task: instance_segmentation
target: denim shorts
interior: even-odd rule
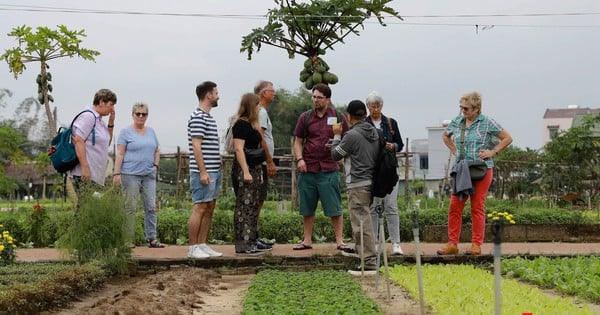
[[[221,170],[217,172],[209,172],[210,182],[207,186],[200,183],[200,173],[196,172],[190,172],[190,187],[192,196],[192,200],[194,204],[199,203],[209,202],[217,199],[221,188],[222,175]]]

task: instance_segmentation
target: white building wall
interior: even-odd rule
[[[566,118],[547,118],[543,119],[542,126],[542,130],[543,140],[544,144],[545,144],[551,141],[550,134],[549,126],[558,126],[559,133],[560,132],[568,130],[572,127],[572,123],[573,119],[570,117]]]

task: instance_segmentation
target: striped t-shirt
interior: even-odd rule
[[[208,172],[216,172],[220,171],[221,165],[221,160],[219,146],[218,128],[215,119],[210,114],[203,111],[198,107],[192,114],[188,122],[188,142],[190,155],[189,160],[190,172],[200,172],[193,153],[192,138],[198,138],[202,139],[201,148],[203,155],[204,163],[205,167]]]

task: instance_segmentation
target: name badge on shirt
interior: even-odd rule
[[[337,117],[333,116],[335,117],[328,117],[327,120],[327,125],[332,125],[337,124]]]

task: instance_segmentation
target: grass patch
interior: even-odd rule
[[[364,295],[360,284],[353,280],[351,276],[344,271],[334,270],[299,272],[286,272],[270,270],[261,272],[254,278],[244,302],[243,315],[260,314],[381,314],[379,307],[376,303]]]

